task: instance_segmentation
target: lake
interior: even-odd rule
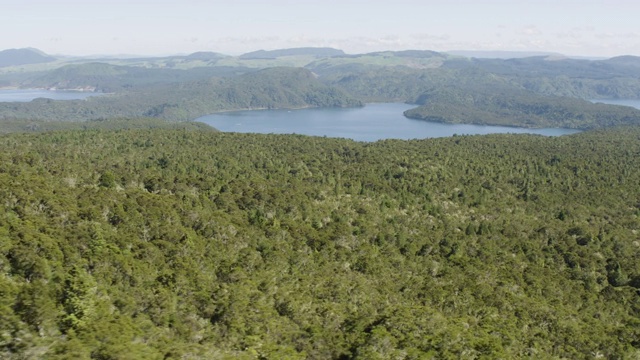
[[[35,89],[0,89],[0,102],[28,102],[37,98],[47,98],[55,100],[68,100],[85,99],[91,96],[101,95],[101,93],[90,92],[72,91],[53,90]]]
[[[602,103],[616,105],[620,105],[634,107],[640,109],[640,100],[636,99],[618,99],[606,100],[602,100],[596,99],[598,100],[591,100],[592,102],[597,103]]]
[[[467,134],[514,133],[526,133],[555,136],[577,133],[579,130],[550,128],[534,129],[498,126],[489,126],[462,124],[446,124],[406,118],[402,112],[416,106],[399,103],[373,103],[360,108],[315,108],[296,110],[260,110],[219,113],[201,117],[196,120],[207,124],[225,132],[262,133],[291,134],[290,133],[318,136],[349,138],[359,141],[374,141],[384,139],[415,139],[445,137]]]

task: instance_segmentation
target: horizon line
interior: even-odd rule
[[[568,58],[599,59],[608,59],[627,56],[640,57],[640,56],[631,54],[620,54],[612,56],[592,55],[568,55],[564,53],[555,51],[535,50],[475,49],[454,49],[442,51],[438,50],[414,48],[396,49],[379,50],[367,52],[348,52],[342,49],[328,46],[302,46],[296,47],[264,48],[238,53],[237,52],[229,53],[206,49],[189,52],[165,53],[144,54],[128,53],[101,53],[85,54],[81,55],[56,52],[46,52],[35,47],[26,46],[28,47],[2,49],[0,52],[12,50],[28,50],[37,51],[49,56],[67,58],[94,58],[99,57],[122,58],[156,58],[180,56],[186,56],[198,53],[212,53],[232,57],[237,57],[255,52],[263,51],[267,52],[284,50],[305,49],[331,49],[341,51],[346,55],[362,55],[389,52],[420,51],[428,51],[443,54],[457,55],[467,57],[474,57],[473,54],[487,54],[481,57],[489,57],[490,53],[499,54],[511,54],[515,55],[520,54],[524,57],[543,56],[560,56]]]

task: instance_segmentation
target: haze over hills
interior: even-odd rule
[[[324,48],[306,47],[304,48],[278,49],[279,50],[260,50],[243,54],[238,57],[241,59],[273,59],[286,56],[302,56],[325,57],[329,57],[345,55],[345,53],[341,50],[330,48]]]
[[[605,57],[589,56],[567,56],[563,54],[555,52],[525,51],[493,51],[483,50],[485,51],[477,50],[454,50],[445,52],[449,54],[473,58],[503,59],[524,58],[538,56],[554,56],[564,58],[599,60],[606,59]]]
[[[306,47],[298,48],[267,50],[259,50],[235,56],[209,51],[201,51],[184,55],[156,56],[116,55],[107,55],[76,57],[69,57],[62,55],[55,57],[33,48],[9,49],[0,51],[0,67],[7,67],[19,65],[29,65],[47,63],[59,60],[57,67],[70,63],[104,62],[119,65],[126,64],[145,67],[172,67],[171,64],[193,62],[192,66],[210,66],[215,65],[217,61],[224,59],[251,60],[277,60],[281,58],[303,58],[310,61],[335,58],[340,59],[359,59],[382,56],[386,57],[423,59],[439,57],[444,58],[452,58],[459,57],[482,60],[505,60],[535,58],[551,60],[607,60],[606,58],[586,57],[568,57],[559,53],[545,52],[505,51],[457,51],[439,52],[428,50],[415,50],[383,51],[364,53],[348,54],[339,49],[323,47]],[[614,63],[633,62],[634,56],[620,56],[609,59]],[[22,71],[29,71],[28,67]]]
[[[44,53],[36,49],[30,48],[23,48],[21,49],[9,49],[0,51],[0,67],[16,66],[23,65],[35,64],[51,62],[57,59]]]
[[[61,60],[48,64],[37,64],[6,68],[4,74],[0,73],[0,85],[25,88],[68,89],[115,93],[108,97],[72,102],[39,101],[14,105],[0,105],[0,118],[9,119],[71,120],[98,119],[128,116],[151,116],[173,121],[186,121],[216,111],[247,109],[358,105],[367,102],[405,102],[419,107],[404,113],[412,118],[451,123],[467,123],[529,127],[563,127],[586,129],[640,122],[640,110],[610,105],[594,106],[586,101],[596,99],[640,99],[640,57],[626,56],[603,60],[572,59],[552,54],[509,59],[466,57],[426,50],[385,51],[362,54],[347,54],[334,48],[294,48],[268,51],[262,50],[238,56],[229,56],[211,52],[198,52],[188,55],[151,58],[114,58]],[[257,76],[255,86],[246,86],[246,80],[254,73],[277,68],[269,77]],[[303,76],[300,85],[286,79],[301,68],[315,77]]]
[[[258,50],[235,56],[209,51],[200,51],[189,54],[158,56],[142,56],[133,54],[125,55],[116,55],[106,54],[90,56],[69,56],[62,54],[54,56],[34,48],[8,49],[0,51],[0,67],[34,64],[66,59],[75,62],[98,60],[110,61],[117,60],[152,60],[175,59],[188,59],[211,60],[233,57],[241,59],[276,59],[282,57],[309,56],[318,58],[347,57],[353,56],[358,57],[369,55],[391,53],[399,57],[425,57],[440,54],[447,54],[469,58],[488,59],[513,59],[533,57],[554,57],[561,59],[604,60],[608,58],[585,56],[568,56],[555,52],[515,51],[456,50],[441,52],[414,49],[387,51],[381,51],[365,53],[346,53],[342,50],[328,47],[302,47],[297,48],[266,50]],[[627,56],[617,56],[616,58],[623,58]]]

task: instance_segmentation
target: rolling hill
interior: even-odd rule
[[[24,48],[22,49],[9,49],[0,51],[0,67],[4,67],[24,65],[44,63],[51,62],[57,59],[44,53],[36,49],[30,48]]]

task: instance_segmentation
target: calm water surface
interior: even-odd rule
[[[457,124],[447,124],[409,119],[404,116],[402,112],[416,106],[398,103],[377,103],[367,105],[361,108],[319,108],[296,110],[266,110],[229,112],[204,116],[196,120],[226,132],[263,133],[290,134],[291,133],[318,136],[349,138],[360,141],[374,141],[384,139],[414,139],[444,137],[467,134],[514,133],[528,133],[555,136],[577,133],[578,130],[549,128],[539,129],[531,129],[510,127]]]
[[[0,89],[0,102],[28,102],[37,98],[47,98],[55,100],[68,100],[85,99],[91,96],[96,96],[102,93],[73,91],[67,91],[36,89]]]
[[[592,102],[599,103],[611,104],[616,105],[621,105],[634,107],[640,109],[640,100],[634,99],[616,99],[614,100],[592,100]]]

